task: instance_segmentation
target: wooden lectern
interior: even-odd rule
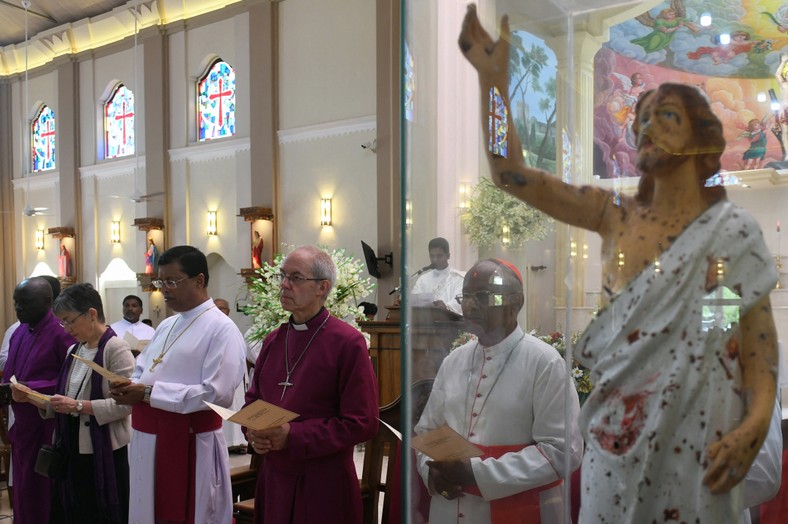
[[[412,381],[435,377],[442,361],[448,353],[453,343],[463,328],[462,316],[446,309],[429,306],[411,308],[410,324],[405,330],[405,334],[410,337],[412,352]],[[370,334],[370,356],[378,378],[379,394],[379,406],[386,406],[398,399],[401,392],[401,359],[403,344],[401,321],[365,321],[359,322],[361,329]]]

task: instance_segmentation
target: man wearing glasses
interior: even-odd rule
[[[13,296],[16,315],[21,324],[11,337],[8,356],[4,371],[6,381],[13,376],[20,382],[43,394],[54,394],[58,376],[69,347],[77,341],[59,325],[58,320],[51,311],[53,288],[47,280],[41,277],[35,277],[21,281],[15,289]],[[54,419],[43,420],[34,404],[13,402],[11,406],[14,422],[8,433],[12,446],[13,496],[14,522],[37,524],[49,521],[51,490],[51,480],[32,471],[41,445],[53,443]]]
[[[117,403],[132,405],[132,438],[129,448],[130,478],[130,523],[172,522],[192,522],[196,524],[229,524],[233,518],[227,447],[222,430],[222,418],[205,406],[204,401],[227,407],[231,405],[234,391],[243,378],[245,345],[241,333],[230,318],[217,309],[207,291],[209,277],[206,256],[193,246],[176,246],[164,252],[159,261],[158,279],[152,282],[163,294],[166,305],[180,314],[166,319],[160,324],[147,348],[140,354],[130,383],[114,384],[111,393]]]
[[[358,479],[353,460],[354,446],[373,437],[377,433],[378,391],[364,336],[350,325],[332,316],[324,305],[336,279],[336,269],[329,254],[313,246],[301,246],[285,257],[280,275],[281,306],[292,314],[289,320],[266,337],[254,368],[254,373],[246,398],[247,405],[259,398],[299,414],[295,420],[269,430],[247,430],[247,437],[255,452],[267,455],[259,474],[255,497],[255,523],[286,524],[297,522],[340,522],[344,524],[361,524],[362,506]]]
[[[522,277],[515,266],[496,259],[478,261],[466,274],[462,293],[458,297],[468,329],[478,337],[450,353],[440,366],[430,397],[415,430],[419,434],[447,425],[484,451],[482,458],[437,462],[417,453],[419,471],[431,495],[429,524],[458,523],[563,522],[562,474],[568,461],[572,472],[579,466],[582,455],[582,442],[577,425],[579,402],[574,388],[568,386],[565,361],[554,348],[525,333],[517,324],[517,316],[524,303]],[[565,425],[569,427],[570,441],[565,440]],[[568,394],[569,407],[565,417],[565,398]]]

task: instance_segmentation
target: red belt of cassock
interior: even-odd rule
[[[551,483],[506,497],[490,501],[491,524],[541,524],[540,501],[539,493],[561,484],[563,480],[559,479]],[[522,451],[527,445],[515,445],[483,446],[476,444],[483,452],[481,459],[493,458],[497,459],[506,453]],[[482,496],[477,486],[464,486],[462,491],[477,496]]]
[[[181,414],[154,408],[145,403],[138,403],[133,406],[132,415],[132,427],[138,431],[156,435],[154,496],[156,521],[181,522],[194,523],[196,445],[195,434],[213,431],[222,428],[222,418],[214,411],[200,411],[188,414]]]

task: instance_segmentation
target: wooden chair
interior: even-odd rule
[[[399,439],[385,424],[388,424],[395,429],[399,427],[400,417],[400,398],[380,409],[379,418],[385,423],[380,423],[377,435],[365,443],[364,459],[361,478],[359,480],[362,495],[363,513],[363,524],[377,524],[380,497],[383,493],[383,522],[386,522],[390,504],[389,491],[386,486],[392,486],[392,480],[395,468],[388,462],[384,476],[383,467],[384,458],[389,458],[394,455]]]
[[[250,456],[250,462],[248,466],[244,465],[231,468],[230,472],[232,496],[234,502],[239,502],[247,499],[254,498],[257,476],[259,470],[262,464],[263,456],[255,453],[249,445],[247,452]]]
[[[384,479],[383,472],[384,457],[389,457],[393,452],[398,442],[397,436],[384,424],[380,424],[378,434],[372,439],[366,442],[364,448],[364,460],[361,477],[359,481],[362,495],[363,513],[363,523],[368,524],[377,524],[380,493],[384,493],[383,516],[387,515],[390,503],[386,488],[387,484],[391,486],[391,479],[394,471],[393,467],[387,468]],[[233,495],[235,502],[233,508],[233,514],[236,524],[252,524],[254,513],[254,483],[252,483],[251,492],[247,499],[241,496],[241,483],[248,480],[249,473],[240,472],[238,477],[239,487],[233,481]],[[400,400],[399,399],[380,410],[380,418],[395,428],[399,425]],[[256,480],[258,466],[254,471],[254,479]],[[240,500],[236,497],[236,493],[240,496]]]

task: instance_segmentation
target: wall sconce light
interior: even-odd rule
[[[35,233],[35,248],[38,250],[44,250],[44,230],[42,229],[37,229]]]
[[[406,200],[405,205],[405,222],[406,228],[410,228],[413,224],[412,209],[412,204],[410,200]]]
[[[320,226],[332,226],[332,198],[321,198],[320,211]]]
[[[469,184],[461,183],[458,188],[459,192],[459,209],[467,209],[469,206],[469,195],[470,191]]]
[[[207,211],[207,219],[208,223],[207,230],[207,234],[213,236],[217,235],[217,211]]]
[[[119,244],[121,242],[120,237],[120,221],[111,221],[111,243],[115,244]]]
[[[510,235],[510,228],[507,224],[503,224],[502,229],[502,242],[504,246],[508,246],[511,242]]]
[[[570,243],[570,253],[569,253],[571,258],[576,258],[577,256],[577,243],[573,240],[571,240]]]
[[[584,243],[583,246],[583,259],[587,259],[589,258],[588,251],[589,247],[588,244]]]

